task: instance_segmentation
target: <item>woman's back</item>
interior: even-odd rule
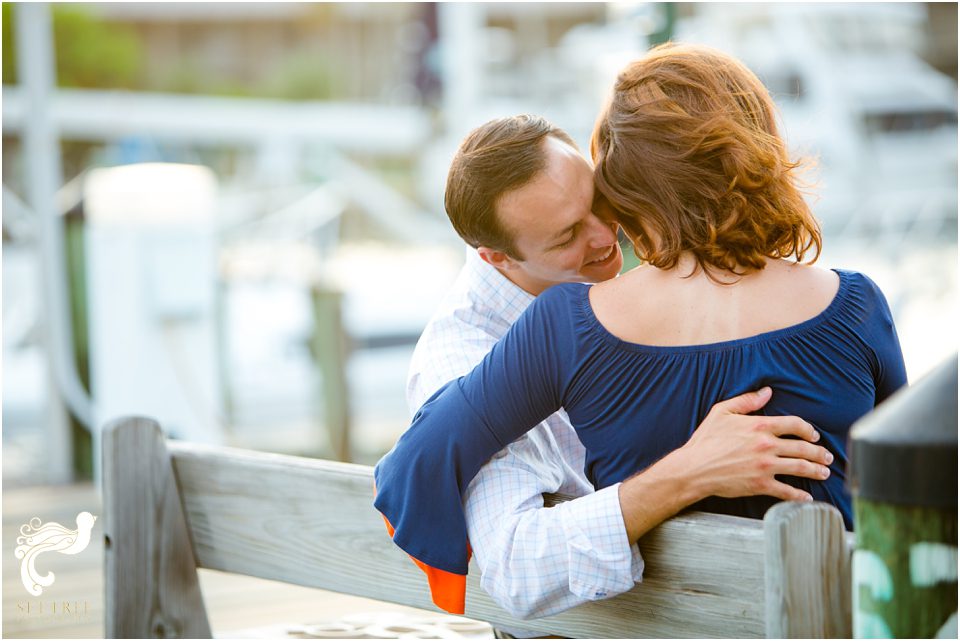
[[[624,283],[594,286],[560,285],[541,296],[530,313],[529,328],[517,327],[522,343],[536,343],[544,329],[553,344],[540,361],[531,351],[500,370],[522,370],[528,378],[543,370],[558,372],[553,383],[587,451],[586,476],[599,488],[618,482],[684,444],[715,402],[769,384],[775,393],[763,413],[774,415],[797,415],[812,423],[835,458],[830,479],[819,483],[791,477],[784,480],[841,509],[849,528],[852,524],[849,497],[844,487],[846,459],[845,446],[850,425],[905,382],[902,360],[890,313],[882,294],[870,280],[856,272],[833,272],[775,262],[768,278],[748,278],[733,286],[698,283],[693,279],[654,284],[642,268],[623,277]],[[756,497],[734,501],[713,499],[697,508],[760,518],[773,501]],[[494,411],[487,417],[494,423],[508,419]],[[650,270],[653,279],[671,274]],[[470,403],[482,407],[485,401],[478,396]],[[492,381],[486,381],[484,395],[489,395]]]

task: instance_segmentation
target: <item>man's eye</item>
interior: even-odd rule
[[[560,249],[565,248],[571,245],[575,239],[575,235],[571,235],[568,239],[556,245],[555,244],[555,248]]]

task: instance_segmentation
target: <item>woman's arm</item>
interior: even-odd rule
[[[885,296],[876,284],[869,277],[863,276],[867,289],[872,299],[872,315],[866,319],[867,339],[875,359],[874,377],[876,388],[875,404],[879,404],[899,389],[907,384],[907,379],[902,351],[890,308]]]
[[[449,573],[466,575],[468,554],[461,495],[483,464],[494,454],[560,408],[562,377],[560,370],[563,348],[571,345],[569,313],[564,313],[565,298],[545,293],[536,300],[476,368],[459,380],[451,381],[426,402],[414,418],[411,427],[375,468],[377,494],[375,505],[395,530],[394,541],[409,554],[427,565]]]

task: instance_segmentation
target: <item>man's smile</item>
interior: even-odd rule
[[[616,244],[612,244],[604,254],[599,258],[593,261],[587,263],[588,266],[600,266],[604,265],[613,259],[614,259],[616,252]]]

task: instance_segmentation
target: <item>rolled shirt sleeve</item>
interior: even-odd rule
[[[547,508],[543,507],[543,494],[572,489],[563,475],[568,473],[566,463],[557,456],[560,450],[542,446],[553,441],[547,422],[503,450],[483,468],[464,494],[468,533],[481,574],[481,585],[503,608],[519,618],[533,618],[551,615],[589,601],[611,597],[629,590],[642,579],[643,560],[637,548],[628,544],[618,497],[619,484]]]

